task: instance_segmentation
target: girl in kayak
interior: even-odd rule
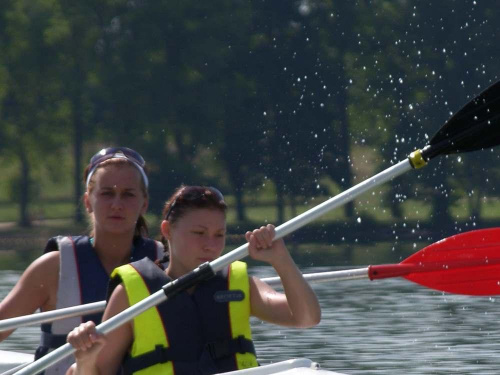
[[[212,277],[182,291],[104,336],[97,333],[93,322],[83,323],[68,335],[68,341],[77,349],[75,353],[76,363],[66,374],[116,374],[122,365],[125,374],[210,374],[258,366],[250,330],[250,315],[268,322],[291,327],[310,327],[319,324],[321,313],[316,295],[302,276],[281,239],[273,241],[275,230],[273,224],[245,233],[250,257],[271,264],[281,278],[285,293],[279,293],[256,277],[248,277],[245,262],[235,262]],[[163,270],[151,261],[144,260],[117,268],[113,273],[110,285],[110,297],[102,320],[108,319],[158,290],[170,281],[185,275],[202,264],[217,259],[224,249],[226,233],[226,205],[222,195],[216,188],[197,186],[181,186],[165,204],[161,230],[168,254]]]
[[[25,271],[13,289],[0,304],[0,319],[15,317],[30,314],[37,310],[46,311],[105,300],[109,276],[115,267],[146,257],[155,260],[163,256],[163,245],[146,237],[148,232],[146,223],[143,216],[148,206],[148,179],[146,175],[144,158],[133,150],[123,147],[105,148],[93,156],[84,173],[84,181],[86,188],[83,198],[83,202],[91,222],[91,232],[89,236],[53,237],[47,244],[44,255],[35,260]],[[34,358],[39,358],[51,350],[65,344],[67,334],[76,326],[89,320],[100,322],[102,313],[80,317],[69,318],[42,325],[42,335],[40,344]],[[70,358],[46,370],[45,374],[64,373],[74,361]],[[0,332],[0,340],[5,339],[12,331]]]

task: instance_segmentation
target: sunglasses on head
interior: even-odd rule
[[[125,147],[109,147],[101,150],[93,156],[90,160],[90,166],[88,175],[86,183],[87,187],[93,174],[99,165],[105,161],[111,159],[116,158],[120,159],[125,159],[133,163],[133,165],[139,170],[147,189],[148,185],[148,179],[144,171],[145,161],[143,157],[137,152],[129,148]]]
[[[93,156],[90,160],[91,169],[104,161],[112,158],[117,156],[116,155],[122,154],[124,158],[134,162],[141,167],[145,167],[145,162],[143,158],[140,154],[133,150],[129,148],[125,147],[111,147],[109,148],[105,148],[101,150]]]
[[[183,188],[175,198],[169,208],[165,216],[165,220],[168,220],[171,213],[175,205],[180,201],[188,201],[192,202],[201,199],[205,198],[214,197],[218,203],[224,203],[224,197],[222,193],[218,189],[214,187],[196,186],[188,186]]]

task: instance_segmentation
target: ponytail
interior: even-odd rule
[[[147,223],[145,219],[142,215],[140,215],[137,220],[136,224],[135,231],[134,235],[136,236],[149,237],[149,232]]]

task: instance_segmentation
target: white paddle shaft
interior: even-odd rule
[[[339,281],[359,279],[365,279],[369,278],[368,271],[369,271],[368,267],[363,268],[335,271],[320,272],[316,273],[304,274],[303,276],[306,281],[312,283],[323,283],[333,281]],[[262,280],[271,286],[276,287],[281,285],[281,280],[279,277],[263,278]]]
[[[105,310],[106,301],[101,301],[92,303],[49,311],[45,312],[1,320],[0,321],[0,331],[4,331],[26,326],[35,325],[42,323],[55,321],[61,319],[101,312]]]
[[[85,315],[104,311],[106,305],[106,301],[97,302],[76,306],[19,317],[0,320],[0,331],[4,331],[24,327],[35,325],[42,323],[50,322],[71,317]],[[368,268],[334,271],[328,271],[315,273],[303,274],[304,279],[311,283],[322,283],[326,282],[368,278]],[[281,285],[281,279],[277,276],[260,279],[265,282],[270,286],[277,287]]]

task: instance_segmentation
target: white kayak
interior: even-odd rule
[[[292,375],[304,374],[305,375],[346,375],[339,373],[320,369],[320,367],[317,363],[305,358],[297,358],[279,362],[278,362],[254,368],[223,373],[226,375],[269,375],[273,374]]]
[[[33,354],[24,353],[12,351],[8,351],[0,350],[0,375],[9,370],[15,368],[24,364],[32,362],[34,358]]]
[[[318,364],[306,358],[297,358],[261,366],[255,368],[236,371],[224,373],[224,375],[269,375],[273,374],[292,375],[304,374],[305,375],[344,375],[339,373],[320,369]],[[2,375],[6,372],[8,374],[12,374],[28,363],[33,362],[33,355],[19,352],[0,350],[0,375]]]

